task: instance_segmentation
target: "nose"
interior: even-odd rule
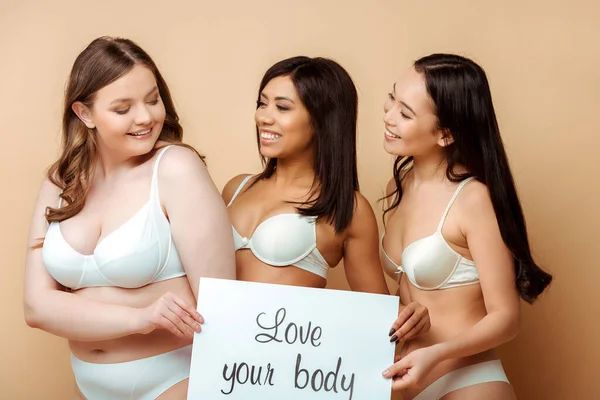
[[[152,116],[150,112],[146,106],[144,105],[145,106],[138,107],[138,109],[136,113],[134,121],[136,125],[145,126],[143,125],[148,125],[152,120]]]
[[[274,123],[274,119],[271,114],[267,107],[263,107],[265,108],[258,108],[255,113],[255,119],[256,123],[258,126],[265,125],[271,125]]]
[[[395,107],[390,107],[388,108],[384,107],[384,112],[383,121],[386,125],[390,126],[394,126],[396,125],[394,120],[393,117],[393,109],[394,111]]]

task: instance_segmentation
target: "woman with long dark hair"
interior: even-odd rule
[[[222,191],[232,222],[237,265],[237,277],[241,280],[314,287],[325,287],[329,269],[343,261],[347,279],[352,290],[389,294],[378,255],[378,233],[376,220],[370,204],[359,192],[356,155],[357,92],[351,77],[338,63],[326,58],[293,57],[276,63],[265,73],[259,88],[255,117],[258,146],[265,168],[259,175],[240,175],[232,179]],[[411,337],[430,328],[427,310],[415,302],[403,308],[393,330],[392,341],[398,341],[400,336]]]
[[[514,338],[519,331],[520,297],[531,304],[551,282],[552,277],[537,266],[531,255],[524,218],[498,127],[487,77],[482,68],[470,59],[450,54],[434,54],[420,59],[394,86],[384,106],[384,149],[396,157],[392,179],[388,184],[384,217],[386,231],[382,241],[382,256],[387,272],[398,280],[401,302],[418,302],[429,308],[432,324],[429,332],[405,343],[398,362],[384,372],[384,376],[394,379],[393,388],[402,391],[404,399],[511,399],[515,397],[494,348]]]

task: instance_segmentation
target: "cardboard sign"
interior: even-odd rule
[[[205,319],[201,333],[196,334],[194,338],[188,396],[189,400],[241,399],[246,400],[302,400],[321,399],[354,400],[390,400],[391,380],[385,379],[380,373],[393,362],[395,345],[389,342],[388,332],[398,313],[398,297],[337,290],[320,289],[216,279],[202,278],[200,282],[198,309]]]

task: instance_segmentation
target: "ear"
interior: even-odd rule
[[[444,129],[439,131],[438,136],[438,140],[437,144],[441,147],[446,147],[453,143],[454,139],[451,132],[447,129]]]
[[[91,114],[91,110],[85,105],[79,101],[75,101],[71,107],[73,111],[82,122],[90,129],[94,129],[95,125],[92,120]]]

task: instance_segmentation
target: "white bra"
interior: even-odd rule
[[[74,290],[94,286],[113,286],[127,288],[137,288],[151,283],[186,275],[171,235],[170,224],[163,212],[159,199],[157,174],[159,162],[169,145],[161,150],[154,164],[151,183],[150,198],[133,216],[101,240],[90,255],[82,254],[71,247],[61,233],[60,223],[54,222],[50,223],[43,243],[42,256],[47,270],[55,280],[64,286]]]
[[[442,228],[449,211],[456,198],[466,183],[473,178],[469,177],[460,183],[447,206],[436,231],[431,235],[411,243],[403,251],[401,257],[402,265],[396,264],[388,255],[383,246],[383,236],[381,248],[384,269],[388,275],[398,281],[401,273],[405,273],[412,284],[421,290],[431,290],[451,288],[479,283],[479,277],[474,262],[465,258],[449,246],[442,234]]]
[[[260,223],[250,237],[242,237],[232,224],[235,251],[246,249],[251,250],[254,256],[264,263],[275,267],[294,266],[322,277],[326,279],[329,266],[327,262],[318,250],[316,240],[316,217],[308,217],[295,213],[285,213],[270,217]],[[250,175],[243,180],[234,194],[227,207],[230,206],[252,176]]]

